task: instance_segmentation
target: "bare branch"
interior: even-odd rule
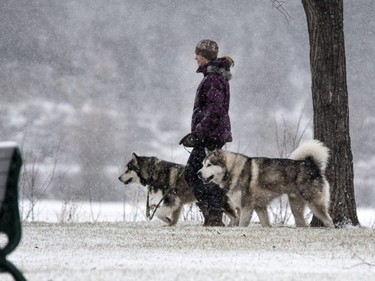
[[[365,265],[375,267],[375,264],[371,263],[367,261],[352,249],[351,250],[352,252],[354,257],[356,257],[362,262],[357,264],[356,264],[351,267],[351,268],[356,266]]]
[[[279,0],[270,0],[272,4],[272,6],[282,14],[284,14],[283,15],[289,24],[289,20],[292,19],[293,19],[284,6],[287,4],[287,1]]]

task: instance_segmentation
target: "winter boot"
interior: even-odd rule
[[[206,203],[202,202],[197,202],[197,205],[202,213],[204,218],[204,221],[203,226],[210,227],[221,227],[225,226],[222,220],[223,211],[221,210],[209,209]]]

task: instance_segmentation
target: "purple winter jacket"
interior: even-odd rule
[[[197,73],[203,73],[204,77],[197,89],[192,117],[191,132],[197,136],[200,141],[209,142],[231,142],[232,140],[230,119],[228,112],[229,110],[230,94],[229,80],[231,79],[230,66],[229,62],[224,59],[217,59],[197,69]]]

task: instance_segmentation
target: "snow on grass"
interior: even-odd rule
[[[367,228],[335,229],[278,227],[272,228],[262,228],[253,222],[248,228],[206,228],[194,222],[180,222],[176,227],[166,227],[160,222],[156,220],[151,222],[115,222],[58,224],[54,223],[24,223],[23,228],[24,233],[22,241],[17,249],[8,258],[19,267],[29,281],[49,280],[53,281],[72,280],[90,280],[94,281],[115,280],[164,280],[279,280],[372,280],[375,275],[375,229]],[[1,274],[0,279],[5,281],[12,280],[6,274]]]
[[[57,223],[66,222],[128,222],[147,221],[145,213],[146,203],[142,202],[137,204],[132,204],[117,202],[89,202],[71,201],[67,202],[48,200],[44,200],[38,202],[34,207],[34,220],[36,221]],[[358,216],[361,226],[373,228],[375,225],[375,209],[369,208],[361,208],[357,210]],[[190,211],[189,206],[185,206],[185,211],[181,216],[180,221],[192,221],[199,220],[201,216],[195,205]],[[269,209],[269,213],[271,221],[278,220],[274,217],[284,215],[288,217],[287,222],[288,225],[294,225],[294,220],[289,211],[285,214],[279,214],[275,207]],[[31,208],[28,201],[22,201],[20,204],[21,215],[24,220],[31,221],[31,214],[26,218]],[[259,220],[254,212],[252,223]],[[155,216],[154,220],[158,220]],[[311,215],[308,219],[311,220]],[[284,211],[279,213],[286,213]]]
[[[201,226],[201,218],[196,210],[185,210],[176,227],[167,227],[157,219],[150,222],[146,220],[144,206],[117,203],[41,201],[34,207],[34,217],[37,222],[24,222],[23,227],[23,238],[19,247],[9,257],[23,272],[28,281],[41,280],[61,281],[66,280],[90,280],[94,281],[115,280],[237,280],[372,280],[375,273],[375,211],[371,209],[358,209],[358,216],[363,228],[359,227],[332,230],[323,228],[291,228],[292,219],[287,227],[261,228],[255,217],[248,228],[205,228]],[[23,218],[31,210],[26,201],[20,203]],[[8,274],[0,274],[0,279],[6,281],[12,280]]]
[[[44,280],[48,281],[79,280],[103,281],[108,280],[164,280],[268,280],[372,280],[375,275],[375,211],[360,209],[358,213],[362,226],[344,229],[308,228],[295,228],[290,225],[281,227],[263,228],[254,219],[248,228],[206,228],[201,226],[200,218],[193,211],[183,216],[175,227],[168,227],[158,220],[147,221],[144,215],[144,206],[135,206],[119,203],[40,201],[34,208],[35,219],[40,222],[23,222],[23,238],[18,248],[8,257],[24,274],[28,281]],[[30,209],[26,202],[21,202],[23,217]],[[6,273],[0,275],[0,280],[5,281],[13,279]]]

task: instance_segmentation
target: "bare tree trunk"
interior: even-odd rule
[[[348,94],[346,78],[346,63],[343,24],[343,0],[302,0],[307,19],[310,42],[310,59],[312,78],[312,90],[314,121],[314,137],[323,142],[331,149],[331,159],[326,174],[331,187],[331,215],[334,222],[338,226],[346,224],[358,225],[353,179],[353,160],[350,141],[349,122]],[[314,217],[311,226],[317,226],[323,225]]]

